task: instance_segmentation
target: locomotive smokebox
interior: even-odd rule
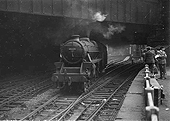
[[[97,43],[98,42],[92,41],[88,38],[86,37],[82,38],[81,39],[79,35],[73,35],[69,40],[62,44],[60,50],[61,48],[61,53],[62,57],[66,63],[71,64],[81,64],[84,58],[84,61],[86,58],[86,61],[95,59],[100,58],[102,58],[100,54],[100,52],[101,52],[99,47]]]

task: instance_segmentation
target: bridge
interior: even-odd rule
[[[0,3],[0,11],[18,12],[21,13],[33,14],[49,16],[54,16],[67,17],[83,19],[91,20],[93,16],[95,13],[100,11],[103,15],[107,15],[106,21],[117,22],[133,23],[140,24],[156,24],[160,15],[159,14],[160,2],[157,1],[159,0],[1,0]]]

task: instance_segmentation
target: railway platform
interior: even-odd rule
[[[163,104],[159,106],[159,117],[160,121],[170,121],[170,67],[167,67],[167,75],[165,80],[162,80],[158,79],[158,83],[161,85],[163,85],[164,95],[165,93],[165,99],[163,99],[162,103]]]
[[[144,78],[145,74],[143,68],[138,74],[132,83],[132,84],[129,89],[126,95],[125,99],[119,112],[118,113],[116,120],[117,121],[139,121],[143,120],[144,121],[146,120],[145,115],[145,106],[144,89],[144,82],[145,84]],[[159,84],[162,85],[163,85],[163,91],[165,95],[165,99],[163,99],[162,104],[158,106],[159,110],[159,121],[170,121],[170,67],[167,67],[167,78],[164,80],[156,79]],[[157,77],[158,79],[159,75],[159,73]]]

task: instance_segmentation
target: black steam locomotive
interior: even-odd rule
[[[60,62],[55,62],[56,70],[52,77],[52,81],[55,81],[57,85],[61,90],[65,89],[69,89],[74,87],[79,88],[84,91],[86,91],[90,85],[92,81],[94,81],[99,74],[102,73],[106,66],[107,62],[107,49],[105,45],[97,41],[93,41],[88,38],[84,37],[85,38],[79,38],[81,37],[77,35],[73,35],[69,40],[60,45]]]

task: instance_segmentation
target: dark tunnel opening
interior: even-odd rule
[[[3,76],[9,74],[24,72],[30,72],[45,71],[49,69],[49,67],[53,67],[55,61],[58,61],[59,53],[59,45],[54,42],[53,38],[49,37],[50,35],[49,31],[53,30],[52,26],[56,27],[55,23],[56,23],[54,19],[52,21],[51,17],[36,16],[32,15],[13,13],[0,12],[0,29],[1,33],[0,38],[0,50],[1,48],[0,55],[0,75]]]

